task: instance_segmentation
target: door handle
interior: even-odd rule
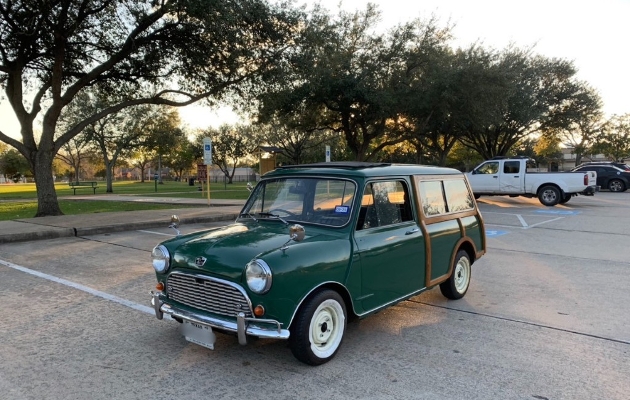
[[[514,178],[519,178],[520,176],[521,175],[518,175],[514,176]]]
[[[405,235],[409,235],[419,232],[419,228],[414,228],[410,230],[405,232]]]
[[[497,179],[499,177],[497,176],[493,176],[493,178]]]

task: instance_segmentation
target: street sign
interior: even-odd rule
[[[205,137],[204,139],[203,137],[204,158],[204,164],[209,165],[213,164],[212,163],[212,147],[211,138],[207,137]]]
[[[326,148],[325,157],[326,155],[326,162],[330,162],[331,160],[330,150],[330,146],[327,145]]]
[[[207,178],[207,166],[204,164],[198,164],[197,167],[197,180],[201,181],[205,181]]]

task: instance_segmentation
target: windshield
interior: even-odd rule
[[[251,217],[257,219],[275,219],[288,222],[308,223],[340,227],[347,224],[350,219],[352,211],[352,202],[355,196],[356,186],[354,181],[325,178],[291,178],[262,180],[255,188],[241,213],[241,217]]]

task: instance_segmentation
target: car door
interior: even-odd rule
[[[361,276],[362,288],[359,300],[363,309],[367,312],[405,297],[425,287],[425,271],[424,267],[425,253],[424,237],[414,218],[408,181],[402,180],[391,180],[373,181],[366,184],[354,235],[357,253],[361,267]]]
[[[497,193],[499,190],[499,169],[500,165],[499,161],[489,161],[480,165],[474,170],[473,170],[469,179],[475,193]]]
[[[523,175],[526,171],[521,171],[521,161],[503,161],[503,173],[499,175],[499,184],[501,193],[521,193],[523,190],[522,185],[523,179]]]

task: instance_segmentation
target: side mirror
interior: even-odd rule
[[[303,226],[298,224],[295,224],[289,227],[289,231],[290,239],[294,241],[299,242],[303,240],[305,236],[305,230]]]

